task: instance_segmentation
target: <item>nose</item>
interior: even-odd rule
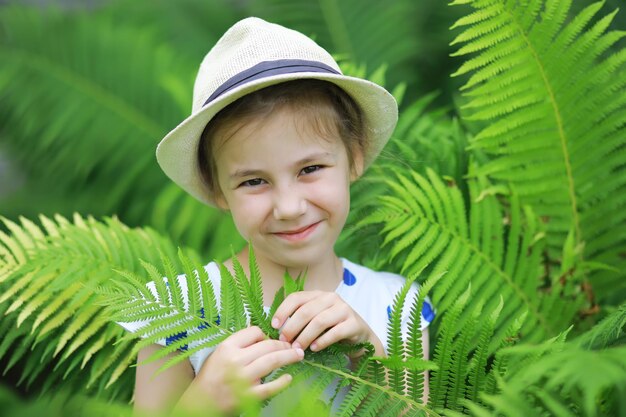
[[[284,220],[295,219],[306,213],[306,200],[303,196],[301,190],[294,186],[287,186],[285,187],[277,188],[275,191],[273,215],[278,220]]]

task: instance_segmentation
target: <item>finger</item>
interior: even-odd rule
[[[290,343],[277,340],[270,339],[266,339],[261,341],[242,349],[241,354],[241,358],[244,365],[252,362],[256,359],[269,353],[277,351],[293,349],[292,345]]]
[[[355,331],[352,327],[348,322],[342,322],[328,330],[316,339],[312,341],[310,345],[310,349],[315,352],[320,351],[333,344],[337,342],[343,341],[347,341],[351,344],[350,336],[354,335]]]
[[[280,330],[279,340],[290,342],[294,340],[310,323],[310,322],[329,307],[323,304],[319,303],[315,300],[303,305],[297,310],[293,314]]]
[[[288,374],[284,374],[275,380],[262,384],[256,385],[251,388],[251,392],[255,395],[261,400],[264,400],[278,393],[284,389],[290,384],[292,380],[292,376]]]
[[[293,342],[294,347],[300,347],[304,349],[308,348],[314,340],[318,339],[328,332],[329,332],[342,323],[347,319],[344,309],[340,306],[334,306],[332,307],[320,312],[313,317],[299,333]],[[290,324],[292,320],[289,320],[288,324]]]
[[[226,343],[231,346],[242,348],[246,347],[258,342],[265,340],[267,337],[258,326],[254,326],[237,331],[227,338],[221,343]]]
[[[272,327],[278,329],[283,326],[288,317],[289,317],[302,305],[319,296],[322,293],[319,291],[302,291],[293,293],[286,297],[277,309],[272,319]]]
[[[288,321],[284,324],[280,332],[280,340],[287,341],[293,341],[309,324],[313,320],[325,311],[329,309],[332,309],[337,300],[332,294],[324,293],[323,294],[303,304],[294,312],[292,314]]]
[[[288,349],[269,353],[258,358],[244,368],[242,372],[242,377],[247,378],[249,382],[255,381],[268,375],[272,372],[281,367],[301,361],[304,357],[304,351],[301,349]]]

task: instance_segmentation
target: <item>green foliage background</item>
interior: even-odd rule
[[[373,267],[401,272],[425,284],[436,282],[430,293],[439,314],[431,329],[435,365],[429,408],[439,414],[506,415],[626,415],[626,360],[623,329],[626,322],[626,134],[625,13],[616,11],[618,0],[597,3],[559,0],[456,0],[454,8],[440,1],[224,0],[136,1],[116,0],[89,7],[38,7],[13,4],[0,6],[0,154],[13,168],[0,170],[0,214],[4,217],[0,241],[0,359],[4,385],[29,398],[43,391],[56,395],[59,385],[73,395],[128,401],[132,389],[133,344],[104,312],[93,289],[117,277],[113,269],[148,276],[139,260],[159,265],[161,252],[176,263],[176,246],[184,246],[194,263],[226,258],[241,241],[228,217],[193,200],[166,179],[156,165],[153,152],[158,141],[190,112],[192,86],[198,63],[223,32],[237,20],[252,14],[303,31],[336,55],[346,73],[367,77],[387,86],[401,104],[399,127],[380,159],[353,188],[353,211],[337,248],[340,255]],[[0,400],[19,408],[20,401],[4,393]],[[411,354],[398,351],[397,358],[407,366]]]

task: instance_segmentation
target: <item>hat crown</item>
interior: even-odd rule
[[[201,63],[194,87],[192,114],[197,112],[201,109],[208,98],[223,84],[234,76],[262,62],[276,60],[295,59],[321,62],[341,73],[337,64],[330,54],[309,38],[299,32],[253,17],[241,20],[231,27],[218,41],[205,57]]]

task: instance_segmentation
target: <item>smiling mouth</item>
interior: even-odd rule
[[[292,241],[296,241],[301,240],[307,237],[316,229],[320,222],[314,223],[299,229],[291,231],[279,232],[274,233],[276,236],[286,240]]]

